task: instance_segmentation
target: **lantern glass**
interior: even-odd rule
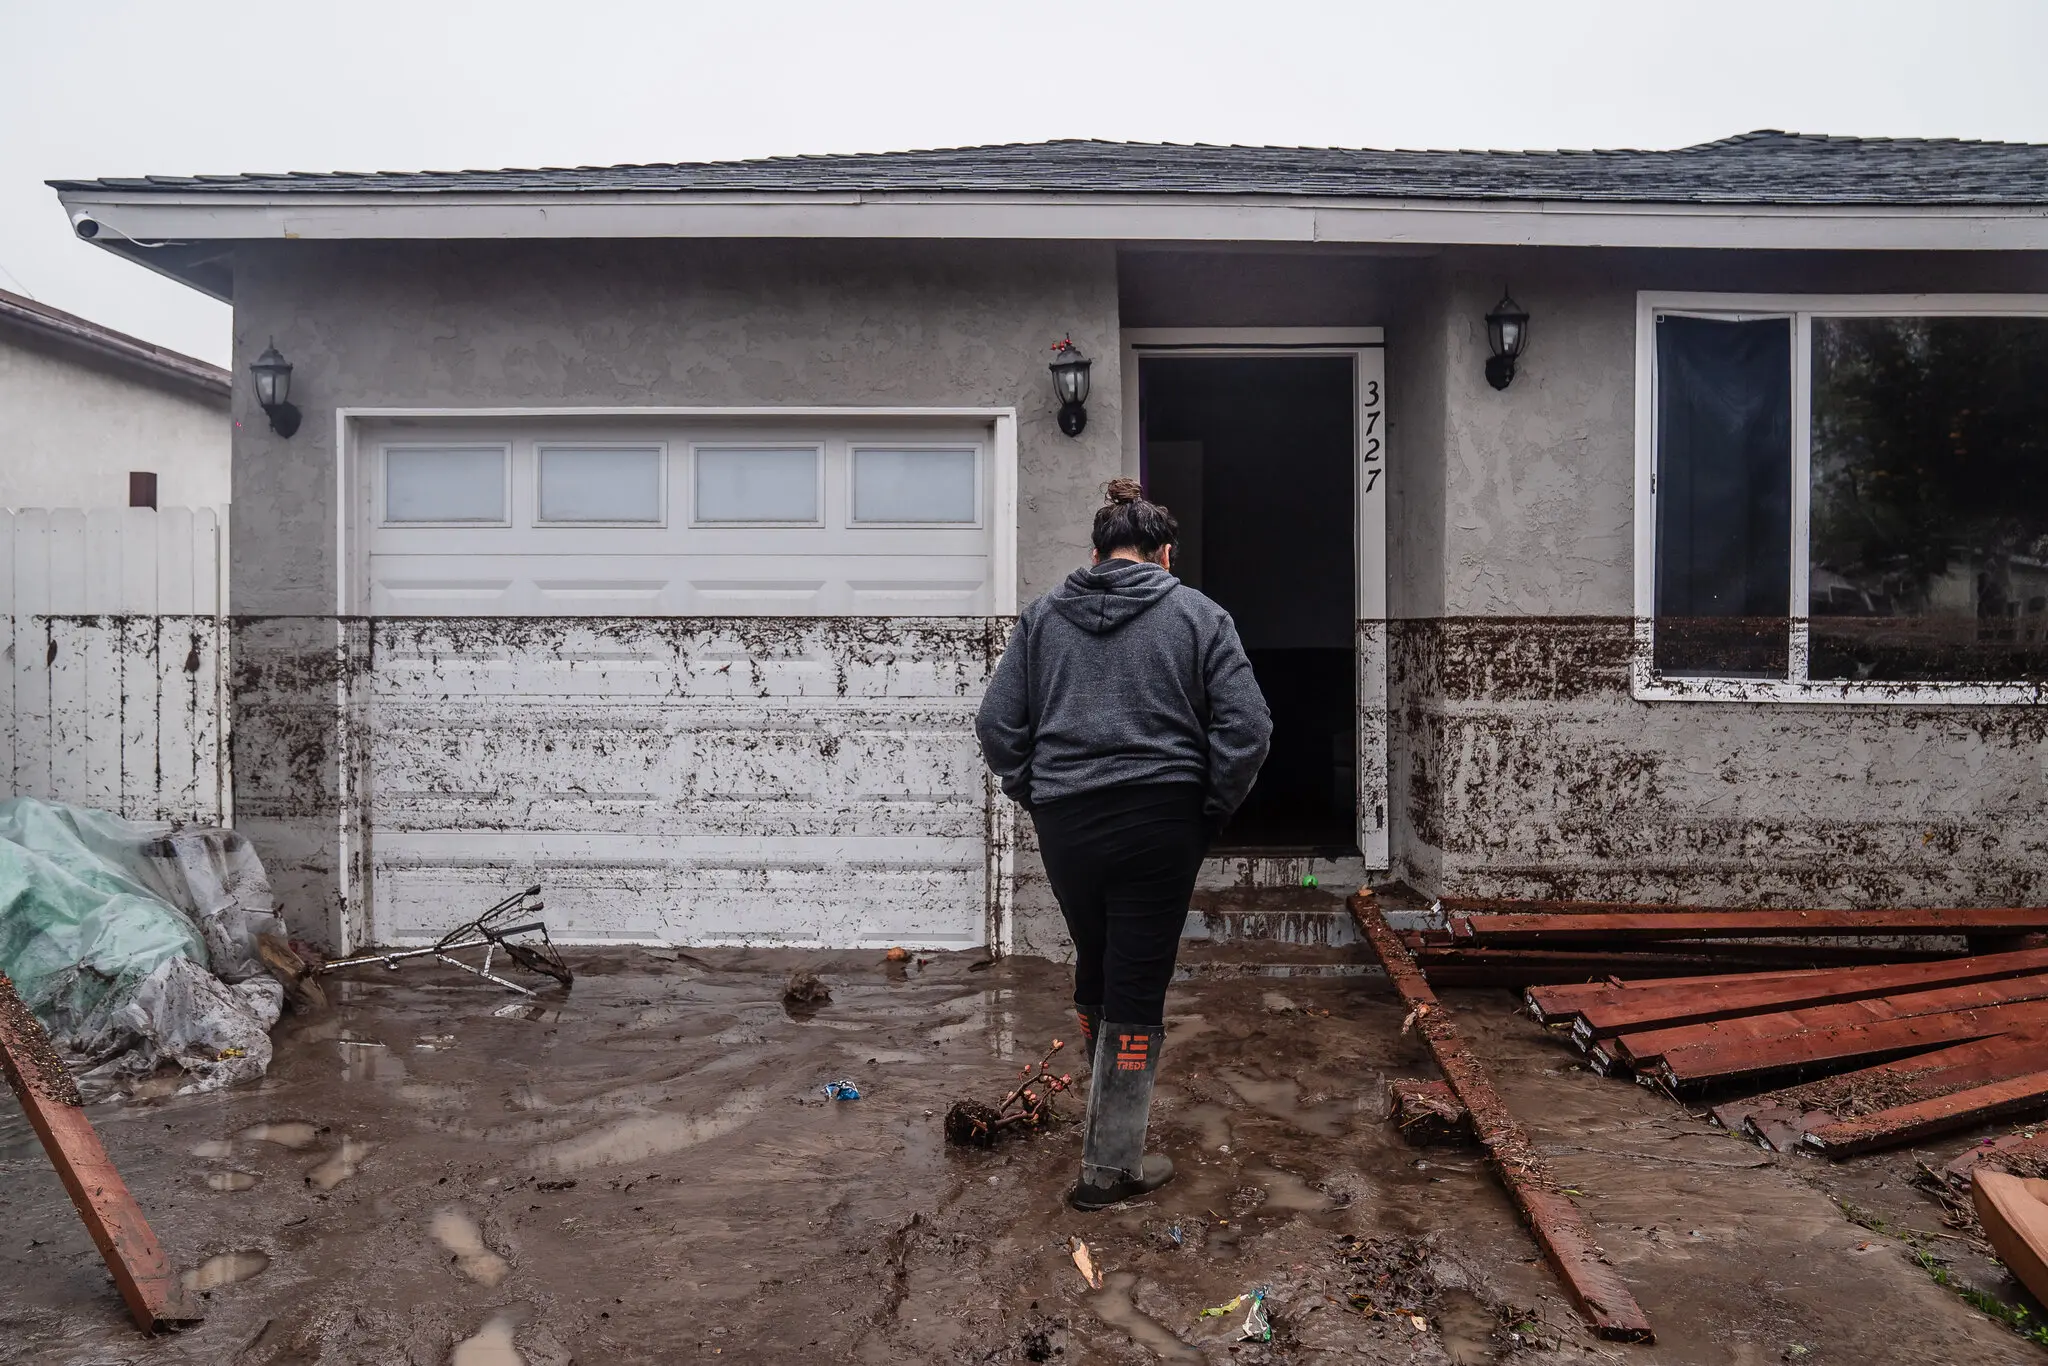
[[[259,405],[266,410],[283,404],[288,401],[292,366],[272,344],[251,366]]]
[[[1504,295],[1502,301],[1485,317],[1491,354],[1512,360],[1520,355],[1525,345],[1529,316],[1510,296]]]
[[[1056,392],[1062,404],[1074,404],[1085,403],[1089,395],[1091,362],[1083,358],[1076,358],[1055,363],[1050,367],[1054,378]]]

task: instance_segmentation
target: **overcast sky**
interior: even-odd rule
[[[0,47],[9,55],[0,93],[0,286],[218,363],[228,360],[228,308],[74,239],[45,178],[261,170],[375,170],[649,162],[939,146],[1077,136],[1133,140],[1397,147],[1669,147],[1762,127],[1849,134],[2048,141],[2048,4],[2041,0],[1673,1],[1665,0],[1327,0],[907,4],[888,1],[498,0],[179,0],[0,0]]]

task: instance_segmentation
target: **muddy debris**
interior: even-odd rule
[[[783,993],[783,1002],[790,1007],[815,1009],[832,1001],[832,994],[828,985],[813,971],[799,967],[791,972]]]
[[[992,1147],[1003,1136],[1018,1133],[1044,1131],[1062,1119],[1055,1106],[1058,1095],[1071,1089],[1074,1080],[1070,1074],[1053,1074],[1048,1065],[1052,1058],[1065,1047],[1064,1040],[1054,1039],[1045,1054],[1036,1062],[1020,1070],[1021,1082],[993,1106],[971,1099],[959,1099],[948,1109],[943,1128],[948,1142],[958,1146]]]

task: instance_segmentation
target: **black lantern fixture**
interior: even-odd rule
[[[254,379],[257,401],[269,419],[271,430],[281,437],[290,438],[300,426],[301,415],[298,409],[288,401],[293,367],[276,348],[273,341],[250,367]]]
[[[1514,378],[1517,359],[1524,349],[1528,333],[1529,315],[1505,290],[1502,299],[1485,317],[1491,355],[1485,365],[1485,376],[1495,390],[1505,390]]]
[[[1092,362],[1082,355],[1069,335],[1052,348],[1058,359],[1049,366],[1061,404],[1058,414],[1059,429],[1070,438],[1077,437],[1085,429],[1087,418],[1085,405],[1090,389],[1090,369]]]

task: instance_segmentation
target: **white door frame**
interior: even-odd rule
[[[758,419],[787,421],[956,419],[990,424],[992,481],[991,580],[993,616],[1014,617],[1017,611],[1019,474],[1017,410],[1013,407],[759,405],[755,406],[539,406],[340,407],[334,416],[336,646],[346,655],[350,618],[367,615],[369,602],[368,534],[363,521],[360,423],[394,419],[508,420],[620,418]],[[337,821],[335,832],[340,916],[334,930],[339,952],[358,950],[371,929],[367,803],[355,765],[361,758],[350,743],[336,745]],[[999,953],[1007,950],[1011,932],[1012,901],[1009,884],[1014,856],[1007,833],[989,841],[987,856],[990,899],[987,909],[988,943]],[[346,668],[335,683],[336,717],[346,736],[356,704]],[[990,821],[992,837],[1007,819],[1006,803],[986,785],[995,814]]]
[[[1203,356],[1350,356],[1354,365],[1354,462],[1355,658],[1358,671],[1357,838],[1366,868],[1383,870],[1389,866],[1386,647],[1386,448],[1384,334],[1381,328],[1147,328],[1122,331],[1123,474],[1136,479],[1140,472],[1139,362],[1144,356],[1165,354]]]

